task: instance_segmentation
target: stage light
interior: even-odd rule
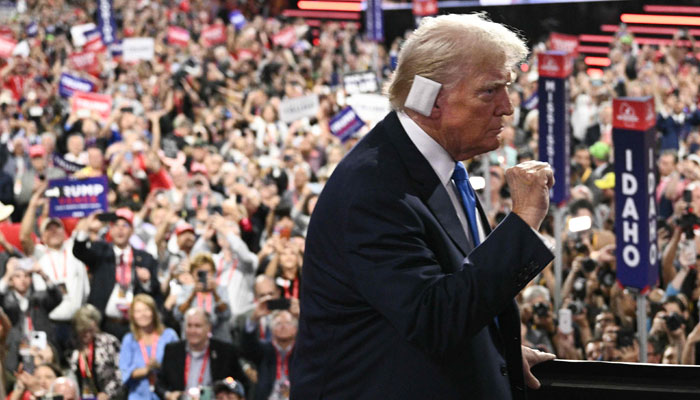
[[[596,66],[607,67],[611,65],[611,61],[609,58],[605,57],[596,57],[588,56],[584,58],[585,65],[586,64],[592,66]]]
[[[358,12],[362,11],[362,7],[361,3],[353,2],[346,2],[302,0],[297,3],[298,8],[302,10],[314,10],[333,11],[354,12]]]
[[[583,34],[582,34],[578,36],[580,42],[587,42],[606,43],[610,43],[615,39],[611,36],[601,35]]]
[[[577,49],[578,49],[579,53],[596,54],[608,54],[609,52],[609,47],[593,46],[579,45]]]
[[[302,10],[296,10],[288,9],[283,11],[283,15],[287,17],[313,18],[322,19],[329,19],[352,20],[359,20],[362,15],[358,12],[342,12],[324,11]]]
[[[700,17],[692,16],[666,15],[627,14],[622,14],[620,17],[621,22],[629,24],[647,24],[670,25],[693,26],[700,26]]]
[[[692,14],[700,14],[700,7],[688,6],[677,6],[655,5],[644,5],[643,9],[645,12],[658,13],[669,13]]]

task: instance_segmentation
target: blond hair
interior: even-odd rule
[[[148,307],[152,313],[152,324],[155,332],[159,335],[163,332],[165,328],[159,315],[155,301],[150,295],[144,293],[135,295],[129,309],[129,320],[130,330],[132,334],[137,341],[142,338],[142,332],[136,324],[134,320],[134,309],[136,303],[141,303]]]
[[[454,87],[474,68],[480,66],[483,61],[495,56],[505,56],[505,67],[510,70],[527,56],[528,52],[527,46],[517,33],[502,25],[489,20],[484,12],[471,14],[453,14],[423,19],[420,25],[409,37],[403,45],[399,54],[397,67],[385,88],[385,93],[389,98],[392,108],[396,110],[403,110],[404,103],[416,75],[441,83],[444,88]]]

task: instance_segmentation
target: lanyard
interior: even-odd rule
[[[278,349],[275,346],[276,358],[276,379],[279,380],[282,378],[282,365],[284,362],[284,376],[287,377],[289,376],[289,362],[292,350],[291,347],[286,354],[283,361]]]
[[[93,366],[94,354],[94,341],[88,345],[87,363],[87,367],[86,369],[85,353],[82,351],[79,352],[79,357],[78,362],[80,371],[82,377],[86,377],[91,378],[92,374],[91,371]]]
[[[67,252],[65,248],[63,250],[63,281],[65,281],[67,276]],[[48,256],[50,263],[51,263],[54,274],[56,281],[61,281],[58,275],[58,272],[55,264],[53,258],[49,252]]]
[[[217,270],[217,281],[216,279],[217,286],[221,285],[221,280],[223,271],[224,257],[222,257],[219,262],[219,264]],[[226,287],[230,284],[233,274],[237,268],[238,262],[238,258],[234,259],[233,264],[228,274],[228,278],[226,282]]]
[[[157,344],[160,336],[155,333],[151,334],[151,347],[150,358],[146,350],[146,346],[143,339],[139,340],[139,344],[142,356],[145,364],[148,364],[149,361],[156,358]]]
[[[212,293],[207,293],[206,296],[200,292],[198,292],[197,295],[197,304],[199,308],[202,308],[208,312],[211,312],[213,295]],[[205,300],[206,301],[206,305],[204,305]]]
[[[131,273],[133,257],[133,251],[131,246],[127,246],[120,258],[121,262],[117,269],[117,274],[116,279],[119,284],[124,287],[128,287],[131,282]]]
[[[33,322],[31,317],[29,314],[29,309],[28,307],[26,319],[27,327],[27,332],[31,332],[34,330],[33,327]]]
[[[204,357],[198,379],[198,385],[201,386],[203,382],[205,372],[209,357],[209,350],[208,346],[205,352]],[[191,356],[188,351],[185,361],[184,379],[185,383],[185,389],[188,385],[188,380],[189,372],[191,361]]]
[[[288,281],[291,283],[288,286],[284,287],[285,298],[289,298],[291,297],[295,298],[299,298],[299,280],[300,279],[296,278],[292,281]],[[294,288],[293,289],[290,295],[290,288]]]

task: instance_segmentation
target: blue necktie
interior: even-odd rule
[[[469,227],[471,232],[475,247],[480,244],[480,239],[478,231],[476,216],[476,196],[474,191],[469,182],[469,177],[464,165],[460,162],[456,162],[456,165],[452,177],[459,191],[463,206],[467,215]]]

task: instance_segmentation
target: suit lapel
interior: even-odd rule
[[[467,238],[460,223],[453,205],[445,188],[442,184],[429,163],[409,138],[399,121],[398,117],[395,112],[391,112],[382,123],[391,143],[395,146],[408,174],[415,182],[421,197],[453,242],[465,256],[471,251],[472,247]]]

